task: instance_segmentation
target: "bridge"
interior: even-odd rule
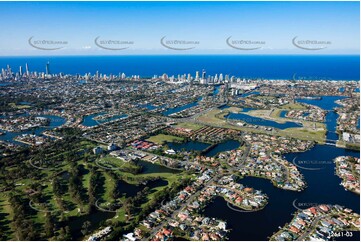
[[[336,144],[338,140],[336,140],[326,139],[325,142],[326,140],[325,145],[336,146]]]

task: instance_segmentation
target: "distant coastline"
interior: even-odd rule
[[[30,71],[45,72],[45,66],[47,62],[50,62],[51,73],[77,74],[83,75],[89,72],[93,74],[97,71],[103,74],[112,74],[116,75],[120,72],[124,72],[128,75],[139,75],[142,77],[153,77],[155,74],[159,76],[165,73],[169,75],[187,74],[190,73],[194,75],[196,71],[200,71],[204,69],[208,75],[213,75],[221,73],[248,79],[254,79],[258,78],[267,79],[285,79],[290,80],[294,79],[315,80],[360,80],[360,55],[192,55],[183,55],[133,55],[65,56],[22,56],[0,57],[0,69],[9,65],[14,71],[18,71],[19,66],[25,67],[25,64],[28,63]]]

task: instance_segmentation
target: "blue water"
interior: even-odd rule
[[[167,143],[168,147],[177,151],[183,151],[181,150],[190,151],[202,151],[209,147],[211,145],[209,144],[197,141],[189,141],[187,142],[181,143],[171,142]],[[233,140],[228,140],[214,146],[214,147],[203,154],[204,155],[208,157],[212,157],[219,153],[220,152],[228,151],[236,149],[240,146],[240,142]]]
[[[205,156],[209,157],[213,157],[214,156],[220,152],[228,151],[237,149],[240,145],[240,142],[233,140],[229,140],[218,144],[212,149],[205,153]]]
[[[52,129],[64,124],[66,121],[67,120],[63,118],[58,116],[50,115],[42,115],[39,117],[44,117],[50,119],[50,121],[49,126],[45,127],[41,127],[31,130],[21,132],[17,132],[1,131],[6,133],[4,135],[0,135],[0,140],[2,140],[6,141],[20,145],[24,145],[23,143],[15,141],[14,138],[22,134],[33,134],[40,135],[46,130]]]
[[[13,83],[6,82],[2,82],[4,83],[0,83],[0,87],[8,86],[12,84]]]
[[[90,115],[83,117],[83,122],[81,124],[85,126],[90,127],[94,126],[99,125],[99,122],[93,119],[94,118],[101,115],[106,114],[103,112],[101,113],[99,113]]]
[[[191,103],[181,106],[175,108],[171,108],[167,110],[164,113],[163,111],[163,115],[167,116],[184,110],[198,105],[198,102],[194,102],[192,103]]]
[[[340,106],[334,102],[345,98],[347,97],[339,96],[321,96],[321,99],[296,99],[297,102],[302,102],[308,104],[314,105],[319,107],[325,110],[333,110],[333,108]]]
[[[280,117],[282,118],[286,118],[286,114],[289,112],[286,110],[284,110],[280,112]]]
[[[25,69],[25,63],[28,63],[30,71],[45,72],[46,63],[50,61],[50,69],[52,73],[81,74],[90,73],[94,74],[97,70],[101,73],[106,74],[117,74],[124,71],[127,75],[136,75],[146,76],[161,75],[166,72],[169,75],[174,75],[186,73],[191,73],[194,77],[196,72],[205,69],[209,75],[213,75],[221,73],[231,75],[247,78],[291,79],[295,74],[297,78],[308,79],[360,80],[360,60],[359,56],[323,55],[215,55],[193,55],[189,56],[183,55],[149,55],[147,56],[82,56],[38,57],[0,57],[0,68],[5,68],[9,64],[13,70],[18,70],[21,64]]]
[[[216,86],[214,88],[213,95],[217,95],[218,94],[221,87],[221,85]]]
[[[332,111],[334,108],[340,106],[334,101],[340,100],[345,98],[347,97],[337,96],[322,96],[322,99],[296,99],[297,102],[301,102],[317,106],[325,110],[330,110],[327,114],[325,119],[325,123],[328,131],[326,135],[326,138],[330,140],[338,140],[338,135],[339,134],[335,133],[337,124],[337,119],[339,115],[336,112]]]
[[[118,119],[127,117],[128,116],[124,114],[122,115],[116,115],[106,119],[98,120],[94,120],[95,117],[105,114],[105,112],[101,112],[103,113],[99,113],[86,116],[83,119],[82,125],[89,127],[95,126],[100,124],[103,123]]]
[[[243,113],[231,113],[224,117],[231,119],[240,120],[249,124],[263,126],[267,126],[276,128],[280,129],[284,129],[296,127],[302,127],[302,125],[298,123],[292,122],[278,123],[274,121],[251,116]]]
[[[223,199],[218,198],[205,209],[205,215],[218,218],[225,219],[229,227],[233,228],[229,236],[229,240],[268,240],[268,238],[273,232],[277,231],[279,226],[283,226],[291,220],[296,209],[292,204],[295,202],[299,207],[302,204],[338,204],[352,209],[359,214],[360,210],[360,197],[352,192],[347,191],[340,185],[341,179],[334,174],[335,165],[332,160],[339,156],[349,156],[360,157],[360,152],[327,145],[317,145],[306,152],[285,154],[285,158],[289,161],[306,168],[299,168],[307,183],[307,188],[301,193],[282,190],[273,186],[270,181],[263,179],[251,177],[246,177],[239,182],[253,188],[261,190],[267,194],[269,198],[269,203],[263,210],[253,213],[238,213],[229,209]],[[338,105],[333,102],[343,97],[322,97],[322,100],[297,100],[307,103],[315,105],[327,110],[331,110]],[[335,112],[330,112],[327,116],[326,126],[330,130],[335,130],[337,115]],[[328,132],[327,137],[337,139],[337,134]],[[359,233],[355,233],[353,240],[358,241]],[[309,168],[322,168],[318,170],[309,170]],[[313,205],[308,205],[299,208],[305,208]]]
[[[151,105],[153,104],[147,104],[145,105],[139,105],[144,108],[145,108],[150,111],[159,108],[156,106]]]
[[[242,94],[241,97],[247,97],[251,95],[258,95],[261,93],[257,91],[252,91],[254,92],[250,92]]]
[[[359,213],[360,209],[359,205],[360,197],[352,192],[347,191],[340,185],[341,179],[334,174],[334,164],[332,161],[336,156],[349,155],[359,158],[359,152],[347,150],[325,145],[317,145],[307,152],[289,154],[285,155],[286,159],[291,162],[296,156],[296,161],[321,161],[319,162],[327,161],[329,162],[319,166],[323,169],[319,170],[311,170],[299,169],[304,176],[308,186],[304,191],[300,192],[287,191],[274,187],[270,181],[265,179],[250,177],[243,178],[239,182],[245,185],[262,191],[267,194],[269,198],[269,202],[265,208],[259,212],[247,213],[242,213],[236,212],[228,208],[225,201],[221,198],[217,198],[214,202],[207,206],[204,213],[206,216],[219,218],[227,221],[227,225],[232,229],[229,235],[229,240],[236,241],[253,240],[264,241],[274,232],[278,231],[278,226],[283,226],[291,220],[296,209],[292,204],[297,199],[295,203],[302,208],[307,208],[301,204],[338,204],[350,208]],[[314,162],[312,166],[315,168]]]
[[[187,142],[182,143],[172,142],[168,142],[167,144],[170,149],[173,149],[177,151],[183,151],[181,150],[189,151],[193,151],[193,150],[197,151],[201,151],[205,149],[211,145],[209,144],[196,141],[189,141]]]

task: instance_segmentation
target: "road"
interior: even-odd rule
[[[300,236],[299,236],[297,240],[300,241],[304,241],[306,236],[308,236],[310,232],[312,232],[313,229],[321,219],[322,219],[326,216],[319,216],[321,217],[317,217],[311,224],[305,232]]]
[[[200,195],[200,193],[210,185],[215,179],[217,180],[222,176],[220,175],[216,175],[207,182],[205,183],[203,188],[199,190],[195,193],[190,196],[185,203],[181,205],[178,209],[173,212],[171,217],[168,217],[162,222],[157,226],[152,229],[153,232],[151,234],[146,240],[146,241],[150,241],[160,229],[164,227],[166,223],[167,223],[172,219],[176,219],[176,217],[180,211],[181,211],[189,205],[194,199],[195,198]]]
[[[190,196],[185,203],[181,205],[178,209],[173,212],[171,217],[166,218],[165,220],[156,227],[151,230],[153,231],[151,234],[146,240],[151,240],[160,229],[165,226],[165,224],[169,222],[170,219],[176,219],[176,217],[180,211],[181,211],[185,208],[192,202],[193,202],[195,198],[199,196],[201,192],[205,189],[215,180],[216,180],[220,179],[222,175],[220,174],[215,175],[217,176],[212,177],[209,181],[205,183],[203,188],[199,190]],[[243,167],[246,160],[249,155],[250,150],[251,148],[250,144],[246,143],[245,142],[246,147],[245,151],[242,156],[241,160],[241,164],[239,166],[230,168],[232,172],[237,172]]]

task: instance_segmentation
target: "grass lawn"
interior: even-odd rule
[[[298,103],[288,103],[290,104],[286,104],[280,107],[280,109],[286,109],[290,110],[301,109],[305,109],[305,106],[301,105],[303,104]]]
[[[10,240],[12,233],[11,227],[12,213],[9,202],[8,202],[7,198],[3,192],[1,195],[0,193],[0,226],[1,226],[5,236]]]
[[[222,116],[224,112],[224,114],[228,114],[230,112],[226,111],[217,109],[214,109],[202,115],[197,119],[202,122],[209,123],[217,125],[222,125],[226,124],[226,120],[218,118],[217,116]]]
[[[114,199],[112,197],[112,191],[115,185],[115,180],[110,177],[106,172],[103,172],[103,174],[105,178],[105,182],[104,187],[105,185],[105,191],[102,197],[103,200],[109,202],[113,202]]]
[[[325,130],[316,131],[312,131],[307,129],[293,128],[287,128],[289,129],[281,130],[280,129],[279,134],[283,136],[287,136],[303,140],[312,140],[316,141],[320,143],[324,143],[325,142],[325,138],[326,132]]]
[[[244,111],[242,110],[244,109],[237,107],[230,107],[226,109],[223,110],[226,110],[230,112],[236,113]]]
[[[14,103],[9,103],[9,105],[11,108],[22,109],[26,109],[31,107],[32,106],[26,105],[17,105]]]
[[[184,139],[180,137],[172,136],[173,135],[157,134],[159,135],[152,136],[146,140],[157,144],[164,144],[166,142],[172,142],[177,141],[182,142]]]
[[[112,168],[112,169],[117,170],[121,168],[134,168],[138,167],[129,162],[125,162],[122,160],[118,158],[111,156],[108,155],[108,156],[102,158],[97,161],[96,160],[95,166],[98,162],[99,166],[100,166]],[[103,169],[104,168],[100,167],[101,168]]]
[[[274,135],[289,137],[297,138],[303,140],[314,140],[324,144],[325,139],[326,129],[325,124],[306,121],[302,121],[304,128],[290,128],[283,130],[279,130],[272,133]],[[225,128],[228,128],[256,133],[265,133],[271,134],[262,129],[257,129],[238,126],[227,123],[225,119],[221,117],[228,112],[224,110],[215,109],[199,117],[198,120],[205,123]],[[289,119],[275,117],[274,118],[272,114],[278,109],[275,109],[270,115],[270,110],[254,110],[247,113],[252,116],[263,118],[276,121],[276,122],[283,123]],[[313,125],[316,124],[316,128],[317,129],[313,130]]]
[[[185,123],[178,123],[176,126],[176,127],[190,129],[194,130],[194,131],[199,129],[203,127],[202,125],[193,123],[183,122]]]

